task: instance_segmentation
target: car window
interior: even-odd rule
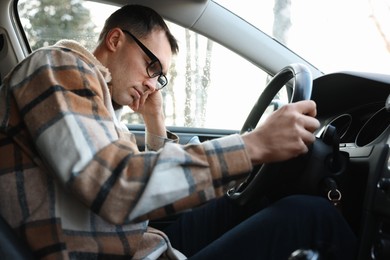
[[[236,130],[240,129],[255,102],[266,84],[268,75],[261,69],[224,47],[207,38],[172,23],[166,22],[179,42],[179,54],[174,58],[168,74],[169,83],[162,91],[164,99],[164,109],[167,126],[179,126]],[[18,9],[22,25],[32,50],[52,44],[63,38],[78,40],[92,51],[105,20],[118,7],[89,1],[51,0],[19,0]],[[142,123],[140,116],[127,108],[123,117],[124,123],[135,124]]]
[[[325,1],[317,0],[308,0],[292,1],[288,0],[262,1],[257,1],[255,6],[253,0],[242,0],[238,1],[228,0],[212,0],[238,14],[242,18],[280,42],[325,73],[329,73],[347,70],[361,71],[388,74],[390,66],[390,0],[329,0]]]

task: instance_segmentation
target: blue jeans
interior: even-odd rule
[[[357,239],[340,213],[331,203],[320,197],[301,195],[292,195],[269,205],[260,204],[244,207],[235,205],[226,197],[220,198],[190,212],[184,213],[179,219],[164,230],[170,239],[173,246],[192,260],[241,259],[287,259],[294,250],[301,249],[309,249],[318,250],[324,259],[354,259],[357,251]]]

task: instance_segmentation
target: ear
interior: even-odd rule
[[[121,42],[125,37],[125,36],[119,28],[114,28],[108,32],[105,38],[105,44],[107,48],[108,49],[113,52],[115,52],[121,44]]]

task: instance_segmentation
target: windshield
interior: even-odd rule
[[[214,0],[219,4],[231,10],[261,30],[285,45],[322,71],[328,73],[343,70],[348,70],[384,73],[388,74],[390,70],[390,0],[299,0],[256,1],[255,8],[252,0]]]

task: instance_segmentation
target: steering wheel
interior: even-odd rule
[[[296,63],[285,67],[276,74],[268,84],[265,89],[262,93],[252,109],[243,126],[241,130],[241,134],[250,131],[254,129],[258,123],[261,117],[275,96],[280,90],[290,79],[294,78],[294,83],[292,97],[289,103],[296,102],[302,100],[306,100],[310,99],[311,95],[312,87],[312,77],[310,71],[305,65]]]
[[[293,193],[318,194],[324,177],[338,175],[342,169],[341,164],[334,167],[324,167],[324,165],[328,165],[333,163],[334,153],[339,158],[338,146],[332,141],[338,139],[329,137],[329,135],[335,135],[336,131],[329,130],[327,135],[326,142],[317,139],[309,148],[309,152],[304,155],[298,157],[287,161],[260,165],[255,167],[247,179],[238,186],[229,190],[227,194],[230,198],[239,204],[245,204],[252,198],[259,198],[265,195],[273,200]],[[312,78],[310,70],[304,64],[292,64],[287,66],[277,73],[268,84],[252,109],[241,130],[241,134],[254,129],[267,108],[275,96],[279,91],[289,80],[293,79],[294,83],[292,97],[289,103],[310,99],[312,87]]]

